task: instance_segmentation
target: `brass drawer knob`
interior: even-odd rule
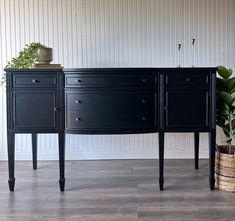
[[[78,104],[83,103],[79,100],[76,100],[75,103]]]
[[[81,121],[81,118],[77,117],[75,119],[76,122]]]
[[[144,121],[146,121],[146,117],[143,116],[142,119]]]
[[[59,108],[58,107],[54,107],[54,110],[55,112],[59,110]]]
[[[38,81],[36,79],[32,79],[32,83],[37,83]]]
[[[146,78],[142,78],[142,82],[144,83],[148,81],[147,80]]]

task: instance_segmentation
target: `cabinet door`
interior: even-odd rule
[[[167,90],[165,93],[165,125],[166,129],[177,129],[186,131],[192,129],[201,129],[209,127],[208,112],[209,107],[208,96],[208,92],[204,90]]]
[[[57,129],[57,115],[55,110],[56,104],[56,91],[40,91],[15,91],[13,94],[13,127],[16,129],[20,128],[47,129]]]

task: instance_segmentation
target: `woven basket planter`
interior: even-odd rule
[[[231,155],[217,151],[216,150],[216,155],[215,174],[216,186],[218,189],[227,191],[231,192],[235,192],[235,155]]]

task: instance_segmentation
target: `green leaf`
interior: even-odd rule
[[[232,69],[229,69],[221,65],[220,67],[219,65],[217,71],[220,76],[225,80],[229,79],[229,78],[232,74]]]
[[[221,78],[217,78],[216,81],[216,87],[218,91],[224,91],[229,92],[228,89],[228,87],[225,80]]]
[[[217,98],[221,98],[227,105],[232,106],[232,105],[234,101],[234,99],[231,94],[227,92],[221,91],[222,92],[217,92],[217,96],[220,96]]]
[[[235,92],[235,77],[231,77],[233,78],[227,79],[224,83],[224,89],[225,87],[224,91],[226,89],[227,92],[231,93]],[[222,88],[222,85],[221,86]]]
[[[223,128],[225,124],[225,119],[221,118],[222,117],[217,117],[216,122],[216,123],[219,127]]]
[[[230,138],[230,128],[228,124],[227,124],[222,127],[224,134],[225,132],[226,137]]]
[[[231,143],[232,139],[229,139],[225,142],[229,145],[231,145]]]
[[[228,105],[225,103],[220,103],[218,102],[216,107],[217,109],[217,115],[220,116],[222,115],[223,116],[227,118],[228,117],[230,113],[230,109]]]

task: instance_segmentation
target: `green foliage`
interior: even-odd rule
[[[224,80],[228,80],[229,78],[232,74],[232,69],[229,69],[223,66],[218,66],[218,73]]]
[[[33,42],[28,45],[26,45],[21,52],[20,50],[18,57],[14,58],[13,58],[7,63],[6,68],[29,68],[33,67],[38,57],[38,49],[42,48],[46,47],[45,46],[38,42]]]
[[[6,68],[29,68],[34,67],[35,62],[37,61],[38,55],[38,50],[41,48],[45,48],[45,46],[38,42],[33,42],[28,45],[29,44],[26,44],[22,51],[19,52],[18,57],[14,58],[13,58],[7,63]],[[5,81],[5,74],[1,77],[0,81],[0,85],[4,83]]]
[[[228,153],[232,154],[232,146],[231,144],[232,140],[235,136],[235,103],[234,105],[235,97],[234,93],[235,91],[235,77],[231,77],[232,75],[232,69],[229,69],[223,66],[218,66],[218,73],[221,78],[217,77],[217,93],[216,100],[217,104],[216,109],[216,115],[217,119],[216,120],[217,126],[221,127],[227,139],[226,141],[228,148]]]

